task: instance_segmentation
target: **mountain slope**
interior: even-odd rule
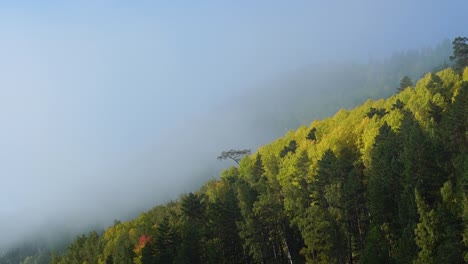
[[[301,263],[446,263],[460,263],[467,260],[468,220],[467,130],[468,68],[461,77],[449,68],[434,74],[428,74],[411,87],[385,100],[369,101],[351,111],[341,110],[335,116],[289,132],[283,137],[261,148],[255,153],[243,159],[238,167],[233,167],[223,172],[220,179],[208,182],[197,192],[184,195],[176,201],[157,207],[128,222],[117,222],[101,235],[94,232],[77,238],[64,256],[54,256],[52,263]]]
[[[188,130],[192,133],[181,133],[177,141],[172,141],[166,145],[159,144],[155,147],[148,143],[148,152],[144,154],[160,161],[163,155],[167,161],[177,160],[182,165],[168,170],[174,178],[184,179],[180,186],[164,186],[165,194],[155,187],[154,196],[147,190],[141,190],[139,195],[133,195],[124,199],[118,208],[123,213],[103,211],[98,214],[82,214],[89,220],[78,220],[78,225],[69,220],[63,221],[63,217],[50,216],[59,223],[49,223],[35,232],[27,232],[27,225],[24,230],[28,237],[11,236],[4,240],[9,247],[0,247],[0,263],[18,263],[35,251],[39,254],[46,254],[48,250],[58,250],[69,244],[62,241],[68,241],[79,232],[102,228],[101,223],[109,223],[113,219],[111,215],[120,219],[130,219],[136,217],[139,212],[147,210],[164,199],[175,198],[177,193],[198,188],[203,182],[217,174],[223,165],[214,159],[221,149],[235,146],[257,148],[283,135],[289,130],[308,123],[312,120],[326,117],[331,115],[341,108],[355,107],[369,98],[387,97],[392,93],[403,75],[409,75],[414,81],[425,72],[433,70],[446,61],[451,52],[451,43],[447,40],[434,48],[400,52],[380,62],[372,61],[363,64],[353,63],[335,63],[317,64],[280,76],[261,87],[254,87],[249,92],[240,94],[228,102],[219,102],[219,107],[211,110],[209,116],[179,128],[180,131]],[[152,186],[151,175],[162,173],[157,164],[140,157],[135,164],[131,165],[133,175],[137,175],[138,179],[126,177],[131,172],[122,172],[122,176],[135,184],[126,184],[127,188],[137,189],[140,185]],[[201,144],[206,155],[197,155],[196,160],[189,150],[199,153]],[[116,185],[110,185],[107,191],[112,190]],[[70,214],[66,214],[71,220],[76,221]],[[142,169],[147,167],[150,171]],[[123,189],[117,193],[125,192]]]

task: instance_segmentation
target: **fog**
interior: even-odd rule
[[[373,67],[368,61],[384,61],[397,51],[408,50],[434,49],[445,39],[468,35],[467,1],[438,1],[418,1],[243,1],[172,1],[164,4],[157,1],[122,2],[114,1],[82,1],[0,4],[0,249],[38,234],[48,235],[58,232],[79,232],[112,224],[114,219],[127,219],[158,204],[177,198],[181,193],[195,191],[205,180],[216,178],[222,169],[234,165],[228,161],[220,162],[216,158],[222,150],[249,148],[253,150],[301,124],[329,115],[342,107],[351,107],[367,98],[391,94],[392,87],[373,92],[364,79],[350,80],[361,67],[363,76]],[[365,90],[348,91],[349,101],[341,95],[349,82]],[[397,75],[389,81],[398,82]],[[442,57],[432,60],[442,62]]]

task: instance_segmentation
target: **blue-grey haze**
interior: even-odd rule
[[[255,112],[244,104],[245,97],[254,95],[265,97],[258,102],[268,103],[268,84],[310,64],[350,62],[359,63],[388,57],[393,51],[433,47],[444,39],[468,34],[468,2],[463,0],[435,1],[195,1],[11,1],[0,4],[0,245],[29,236],[38,230],[50,230],[52,226],[79,231],[90,226],[111,224],[113,219],[119,219],[196,188],[205,180],[214,177],[224,164],[216,161],[217,154],[227,148],[254,148],[271,140],[271,134],[263,127],[255,125]]]

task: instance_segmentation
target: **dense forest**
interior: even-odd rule
[[[415,85],[408,77],[402,78],[396,94],[386,99],[368,101],[352,110],[341,110],[332,117],[303,126],[260,148],[253,153],[234,151],[226,154],[248,154],[239,159],[239,164],[223,171],[219,178],[207,182],[196,192],[185,194],[175,201],[156,207],[133,220],[123,222],[117,221],[104,232],[92,232],[77,237],[65,252],[52,253],[50,263],[96,263],[350,263],[468,263],[468,133],[468,71],[466,38],[454,40],[454,67],[426,74]],[[37,263],[48,254],[27,257],[22,263]],[[457,53],[456,40],[464,49]]]

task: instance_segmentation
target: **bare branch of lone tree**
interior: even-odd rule
[[[217,157],[217,159],[222,160],[229,159],[233,159],[231,160],[235,161],[238,165],[243,156],[251,154],[251,150],[250,149],[238,150],[234,150],[232,149],[228,151],[223,151],[220,156]]]

